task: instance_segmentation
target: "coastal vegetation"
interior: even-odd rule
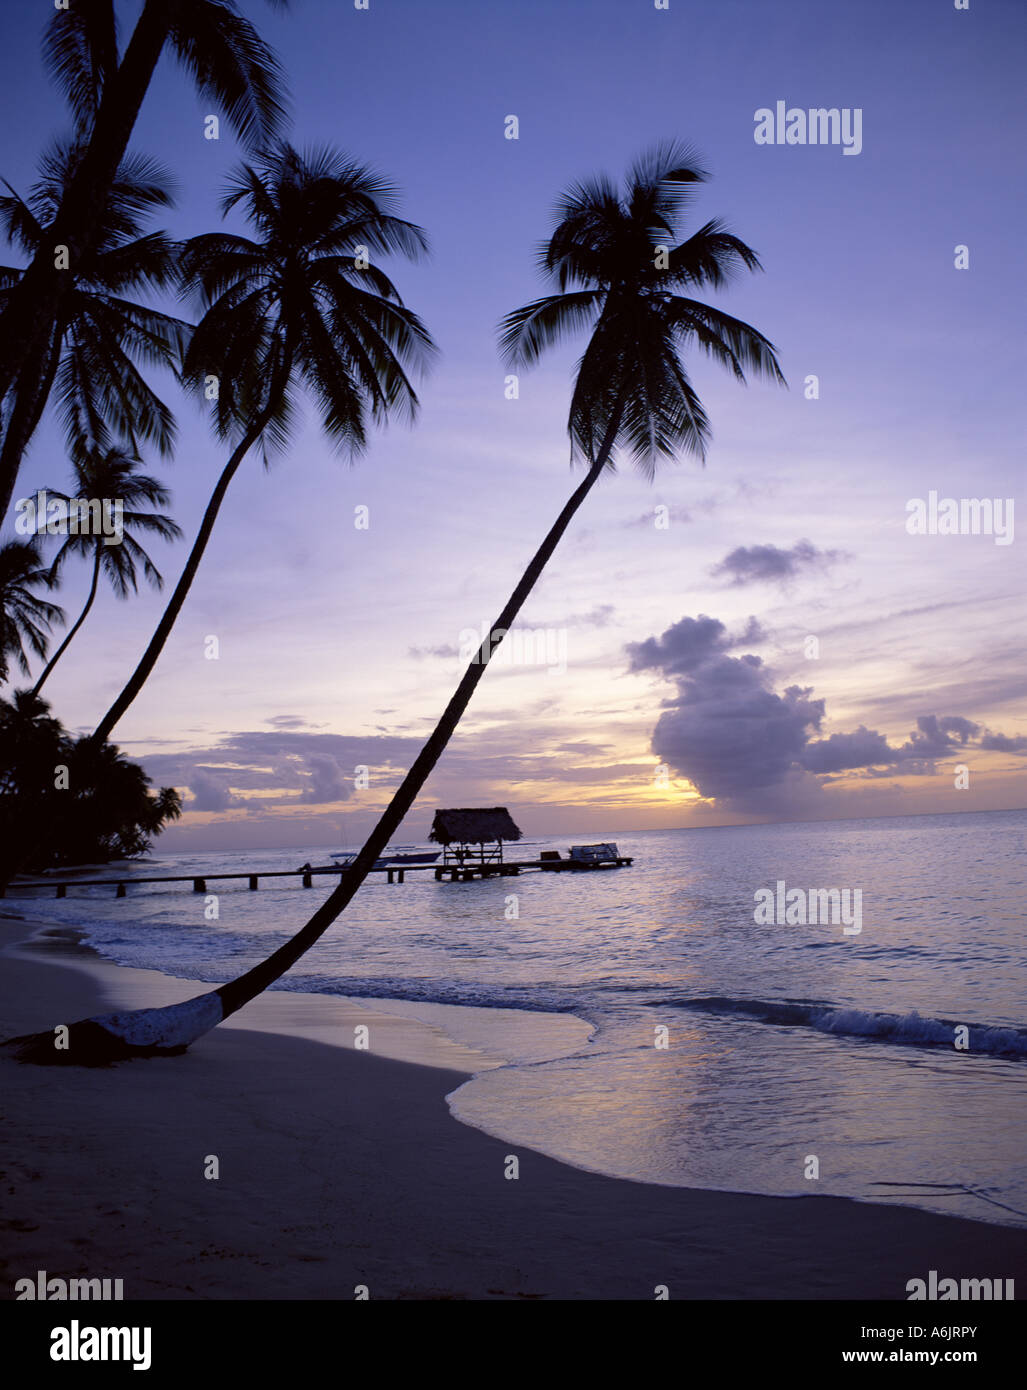
[[[55,867],[107,862],[144,853],[163,826],[181,815],[181,799],[173,787],[153,792],[143,768],[125,758],[115,746],[71,736],[50,713],[46,702],[30,691],[17,691],[10,700],[0,700],[0,888],[6,887],[15,872],[38,872]]]

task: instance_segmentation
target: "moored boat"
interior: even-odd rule
[[[418,865],[428,865],[434,863],[440,856],[440,851],[422,851],[412,847],[400,847],[386,849],[385,854],[378,858],[373,866],[374,869],[400,868]],[[346,866],[353,863],[357,856],[356,852],[332,852],[330,857],[339,864]]]

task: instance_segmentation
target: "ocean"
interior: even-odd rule
[[[536,858],[541,849],[614,839],[633,867],[450,884],[412,872],[401,887],[376,874],[327,934],[276,987],[404,1003],[402,1009],[488,1048],[488,1010],[519,1010],[498,1047],[508,1064],[477,1073],[448,1097],[457,1119],[580,1167],[647,1182],[778,1195],[825,1194],[908,1205],[1000,1224],[1027,1226],[1027,1072],[1027,975],[1024,942],[1027,810],[537,839],[508,849],[508,858]],[[219,983],[244,971],[291,935],[329,891],[334,879],[263,881],[255,894],[243,882],[207,885],[219,912],[187,886],[130,885],[146,872],[197,875],[328,863],[329,846],[198,855],[159,853],[122,870],[130,891],[72,888],[64,901],[11,889],[7,908],[80,929],[93,949],[114,962]],[[781,918],[776,906],[791,890],[839,889],[848,914],[814,922],[796,905]],[[547,1014],[574,1014],[593,1028],[590,1041],[556,1057],[545,1045]]]

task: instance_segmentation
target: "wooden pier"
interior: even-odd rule
[[[464,864],[444,864],[434,868],[435,881],[468,882],[476,878],[516,876],[523,870],[536,870],[544,872],[583,872],[631,866],[633,859],[629,856],[619,856],[605,861],[586,862],[560,858],[542,858],[538,860],[514,862],[492,862],[470,861]]]
[[[206,893],[208,882],[247,880],[249,891],[258,891],[260,879],[300,878],[303,888],[312,888],[314,876],[333,875],[341,877],[347,872],[347,866],[328,865],[315,867],[305,866],[295,870],[249,871],[177,876],[155,876],[51,879],[10,883],[6,889],[0,884],[0,899],[20,890],[54,890],[56,899],[66,899],[69,888],[115,887],[115,897],[126,897],[128,885],[159,883],[166,884],[191,884],[193,893]],[[581,872],[632,865],[632,857],[623,856],[601,862],[583,862],[562,858],[553,851],[537,860],[515,862],[479,861],[437,865],[427,864],[373,868],[370,873],[384,873],[388,884],[404,884],[406,873],[432,871],[436,881],[467,882],[480,878],[517,876],[522,871],[560,872],[565,871]]]

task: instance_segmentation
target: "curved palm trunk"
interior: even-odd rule
[[[169,31],[169,7],[164,0],[147,0],[119,66],[105,86],[87,148],[76,173],[62,199],[55,221],[19,283],[11,288],[0,322],[0,401],[4,401],[20,373],[23,364],[42,352],[41,345],[57,320],[64,295],[75,283],[75,268],[95,241],[97,230],[149,84]],[[5,458],[0,473],[0,518],[7,514],[22,456]],[[55,246],[68,247],[70,270],[56,269]]]
[[[101,560],[101,549],[97,546],[93,567],[91,587],[85,604],[77,620],[65,637],[55,653],[44,669],[31,692],[33,696],[37,695],[57,663],[82,625],[91,608],[97,594]]]
[[[125,1057],[180,1052],[260,993],[284,973],[321,937],[354,897],[378,857],[393,836],[442,755],[492,657],[534,587],[570,523],[602,472],[619,429],[621,410],[616,411],[598,457],[557,518],[463,676],[432,733],[350,868],[343,873],[339,884],[301,930],[264,961],[241,976],[211,992],[176,1005],[88,1019],[71,1026],[68,1049],[56,1051],[51,1032],[8,1040],[22,1061],[95,1064]]]
[[[132,676],[89,738],[96,747],[106,741],[114,728],[136,697],[155,666],[188,594],[204,553],[228,487],[246,454],[260,436],[267,423],[269,412],[263,412],[235,449],[221,474],[204,514],[200,528],[182,574],[147,648]]]

